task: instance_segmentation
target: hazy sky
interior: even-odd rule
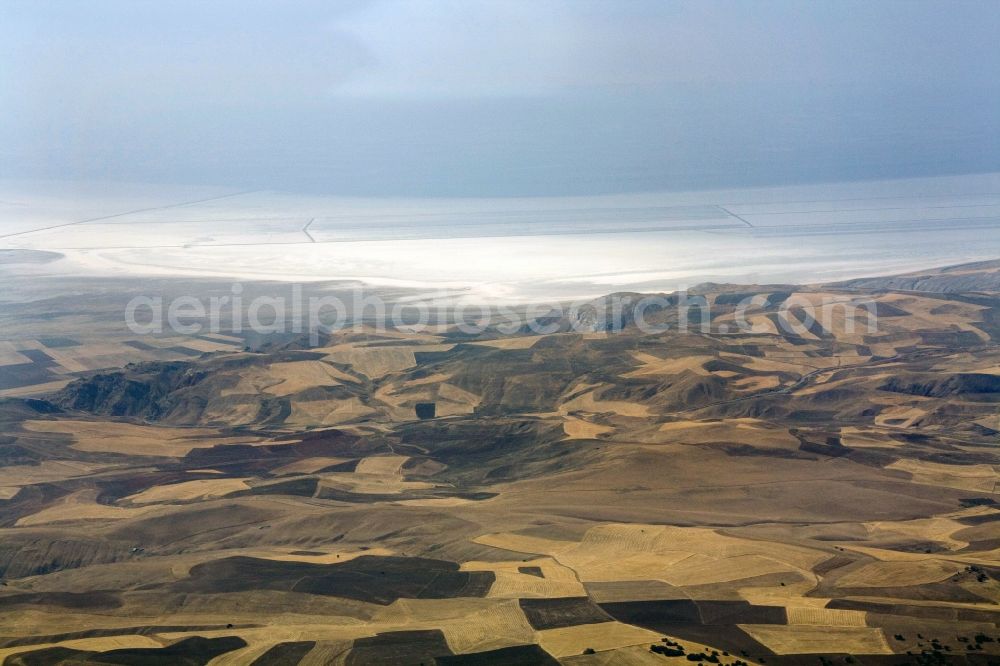
[[[339,2],[0,0],[0,177],[191,183],[351,194],[488,195],[589,193],[855,179],[1000,170],[1000,2],[845,1],[740,2],[616,0],[596,1],[358,0]]]

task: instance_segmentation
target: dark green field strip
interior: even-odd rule
[[[608,622],[613,619],[587,597],[569,597],[565,598],[539,599],[520,599],[519,604],[529,623],[534,629],[539,630],[551,629],[586,624]]]
[[[453,654],[440,630],[414,630],[379,633],[375,636],[355,639],[353,646],[346,659],[347,666],[413,666],[434,664],[437,658]]]
[[[387,605],[400,598],[442,599],[460,597],[482,597],[487,593],[495,578],[492,572],[459,572],[459,565],[452,562],[422,558],[388,557],[365,555],[342,563],[319,564],[240,557],[231,557],[200,564],[192,568],[189,578],[172,585],[172,589],[182,592],[223,593],[267,589],[348,598],[365,602]]]

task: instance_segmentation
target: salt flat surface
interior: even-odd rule
[[[307,281],[352,279],[374,284],[467,290],[470,295],[516,302],[594,296],[616,290],[657,291],[681,288],[706,280],[740,282],[814,282],[882,274],[1000,257],[1000,173],[967,176],[736,190],[555,198],[485,199],[367,199],[182,187],[0,183],[0,248],[59,251],[64,259],[23,269],[41,274],[123,276],[135,275],[200,276]]]

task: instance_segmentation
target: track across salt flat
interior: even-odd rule
[[[106,186],[92,203],[82,195],[53,192],[38,198],[12,196],[9,185],[0,185],[0,248],[60,251],[67,258],[45,268],[62,274],[192,276],[287,280],[348,280],[422,288],[460,288],[470,295],[499,300],[528,301],[584,297],[620,290],[653,291],[673,289],[704,281],[761,282],[814,282],[895,272],[1000,257],[1000,174],[759,189],[556,198],[494,199],[363,199],[258,191],[189,196],[172,189],[173,203],[147,192],[144,199],[123,197],[119,209]]]

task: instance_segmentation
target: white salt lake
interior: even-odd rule
[[[0,249],[48,250],[64,255],[57,261],[19,266],[22,272],[66,276],[208,276],[239,280],[319,281],[350,280],[368,284],[455,290],[486,300],[521,302],[581,298],[616,291],[669,291],[706,281],[748,283],[811,283],[901,272],[1000,257],[1000,174],[975,175],[750,189],[553,198],[433,199],[362,199],[263,191],[235,192],[224,188],[0,182]]]

